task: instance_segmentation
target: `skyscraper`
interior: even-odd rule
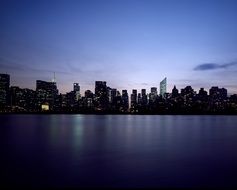
[[[147,98],[146,89],[142,89],[141,92],[141,100],[142,98],[141,104],[142,106],[146,106],[148,101]]]
[[[172,90],[172,97],[177,97],[179,93],[178,89],[177,89],[175,85]]]
[[[123,112],[127,112],[129,107],[129,100],[127,90],[122,90],[122,110]]]
[[[151,93],[149,95],[149,100],[150,102],[154,102],[156,100],[157,96],[157,88],[155,87],[151,87]]]
[[[56,97],[58,94],[57,85],[56,87],[56,82],[50,82],[38,80],[36,81],[36,85],[37,101],[38,107],[42,107],[43,104],[47,104],[49,105],[49,109],[52,110],[54,109],[54,105]]]
[[[95,81],[95,105],[97,110],[106,110],[108,107],[109,99],[108,92],[107,88],[106,83],[105,81]]]
[[[80,98],[80,88],[79,83],[73,83],[73,90],[75,94],[75,98],[77,102]]]
[[[151,94],[155,95],[156,97],[157,93],[157,88],[155,87],[151,87]]]
[[[227,97],[227,90],[224,88],[218,88],[217,86],[215,87],[211,87],[210,91],[209,89],[209,94],[212,98],[217,99],[226,99]]]
[[[166,92],[167,82],[167,78],[165,77],[160,83],[160,94],[163,98]]]
[[[137,100],[138,102],[137,97],[137,90],[135,89],[132,90],[131,99],[131,110],[134,111],[135,111],[135,110],[137,106]]]
[[[10,75],[6,74],[0,74],[0,106],[6,106],[8,103],[9,93],[10,79]]]

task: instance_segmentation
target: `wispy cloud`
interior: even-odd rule
[[[55,70],[45,69],[34,68],[29,66],[17,63],[16,63],[13,61],[6,59],[2,57],[0,57],[0,69],[1,67],[0,72],[1,70],[4,71],[12,71],[16,72],[17,71],[34,72],[48,72],[52,73],[54,72],[62,74],[68,74],[68,75],[71,73],[63,71],[56,69]]]
[[[237,65],[237,62],[233,62],[229,63],[222,64],[212,63],[207,63],[201,64],[195,67],[194,70],[197,71],[213,70],[220,69],[225,69],[235,65]]]

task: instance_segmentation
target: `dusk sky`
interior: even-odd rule
[[[129,93],[134,89],[146,88],[150,93],[150,87],[155,86],[159,88],[159,82],[166,76],[168,80],[168,92],[175,84],[179,89],[191,84],[196,91],[201,87],[209,88],[213,86],[225,87],[232,93],[237,93],[237,0],[125,0],[93,0],[77,1],[67,0],[63,1],[57,0],[38,1],[34,0],[29,1],[17,0],[1,0],[0,5],[0,73],[9,73],[11,77],[11,85],[35,89],[37,79],[50,81],[53,77],[53,72],[56,72],[56,78],[59,91],[63,93],[72,90],[72,82],[79,82],[83,93],[86,89],[94,90],[94,80],[105,80],[109,86],[119,90],[128,89]]]

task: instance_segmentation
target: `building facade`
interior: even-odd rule
[[[167,78],[165,77],[160,83],[160,94],[163,98],[167,92]]]

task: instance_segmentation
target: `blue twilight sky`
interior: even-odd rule
[[[86,0],[82,1],[64,0],[32,0],[28,1],[20,0],[0,0],[0,73],[9,73],[11,77],[11,84],[34,89],[36,79],[51,80],[55,71],[59,90],[63,93],[72,90],[72,82],[79,82],[83,92],[87,89],[94,90],[94,80],[105,80],[109,86],[120,90],[128,88],[129,94],[133,88],[138,89],[145,88],[149,91],[152,86],[159,87],[159,83],[164,77],[168,77],[168,91],[175,85],[180,89],[191,84],[196,90],[202,87],[208,88],[214,85],[225,87],[232,93],[237,93],[237,0]]]

